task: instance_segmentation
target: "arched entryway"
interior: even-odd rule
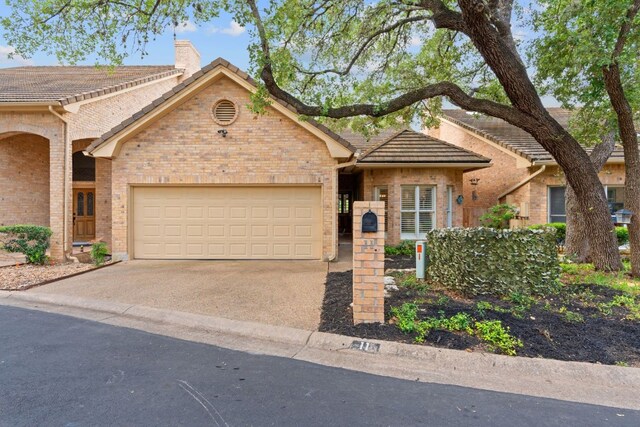
[[[36,134],[20,132],[7,132],[0,135],[0,225],[29,224],[50,226],[50,146],[49,139]]]

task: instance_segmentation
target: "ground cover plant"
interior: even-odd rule
[[[393,273],[398,290],[389,292],[385,300],[386,323],[353,325],[350,304],[352,300],[351,272],[329,273],[320,330],[371,339],[378,339],[472,351],[486,351],[500,354],[608,364],[623,366],[640,366],[640,281],[630,278],[627,263],[624,272],[606,273],[595,271],[593,265],[562,263],[559,286],[549,293],[533,295],[516,291],[504,296],[483,295],[465,296],[451,291],[433,281],[416,279],[414,273],[402,271]]]

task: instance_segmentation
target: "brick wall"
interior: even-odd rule
[[[258,116],[248,110],[249,93],[226,77],[204,89],[163,118],[123,144],[120,154],[112,163],[112,236],[114,252],[124,255],[128,252],[129,184],[239,184],[243,185],[282,184],[310,184],[322,186],[323,207],[323,257],[328,258],[333,252],[332,244],[333,222],[336,215],[335,206],[337,195],[333,182],[335,160],[331,158],[324,142],[308,132],[285,116],[270,108],[267,115]],[[239,108],[238,119],[226,128],[229,134],[224,138],[216,132],[223,127],[212,121],[210,108],[221,97],[234,101]]]
[[[358,201],[353,204],[353,310],[354,324],[384,322],[384,251],[385,239],[384,202]],[[378,219],[378,231],[374,233],[361,233],[362,215],[370,210],[376,214]]]
[[[465,173],[463,178],[464,194],[464,208],[470,213],[465,221],[465,226],[473,226],[478,225],[478,218],[488,208],[500,202],[513,204],[519,207],[528,202],[529,218],[521,224],[539,224],[548,222],[548,186],[566,186],[564,175],[558,166],[547,166],[544,172],[529,182],[499,201],[498,196],[539,170],[541,166],[526,166],[526,160],[512,153],[508,153],[483,139],[448,122],[442,121],[439,128],[425,130],[426,133],[463,148],[471,150],[488,158],[492,159],[493,166],[489,168]],[[624,164],[610,164],[605,166],[599,175],[601,182],[605,185],[624,186]],[[470,178],[480,178],[479,184],[475,187],[470,184]],[[472,190],[476,190],[478,197],[476,201],[472,200]]]
[[[70,136],[72,140],[87,139],[96,139],[155,100],[178,84],[178,76],[140,86],[127,91],[116,92],[113,96],[82,105],[76,114],[68,113],[64,116],[70,122]]]
[[[493,164],[491,167],[465,173],[462,180],[464,200],[463,207],[468,213],[468,219],[464,222],[465,227],[478,225],[478,217],[490,207],[498,203],[498,196],[524,179],[529,175],[529,169],[523,164],[524,158],[518,164],[518,156],[514,153],[508,153],[503,149],[497,147],[459,127],[443,120],[438,129],[429,129],[424,132],[450,143],[469,150],[491,159]],[[473,186],[469,181],[474,178],[479,179],[478,186]],[[475,191],[477,198],[473,201],[473,191]]]
[[[199,53],[190,41],[186,40],[177,40],[174,42],[175,52],[175,64],[177,69],[184,69],[184,72],[180,79],[180,82],[186,79],[196,72],[201,69],[201,58]]]
[[[462,208],[455,201],[458,195],[463,193],[462,171],[451,168],[394,168],[388,169],[372,169],[364,170],[361,178],[362,188],[361,198],[366,201],[375,200],[375,187],[386,186],[388,190],[388,197],[389,203],[387,215],[387,240],[389,244],[394,245],[399,243],[401,239],[400,227],[401,213],[401,185],[430,185],[436,187],[436,228],[446,227],[447,193],[447,186],[453,186],[453,215],[452,222],[454,227],[462,225]]]
[[[545,172],[532,180],[530,187],[530,203],[531,215],[529,221],[530,224],[539,224],[548,222],[548,186],[566,186],[566,180],[559,166],[548,166]],[[620,164],[607,164],[598,175],[603,185],[618,186],[624,186],[624,165]]]
[[[0,225],[31,224],[49,226],[49,142],[45,137],[29,134],[22,134],[0,140]]]

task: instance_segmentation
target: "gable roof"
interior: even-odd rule
[[[358,160],[358,164],[386,164],[390,163],[397,164],[417,164],[415,163],[434,165],[460,165],[485,167],[490,165],[491,160],[470,151],[419,132],[408,129],[404,129],[394,134],[389,138],[369,148]]]
[[[46,103],[56,105],[65,105],[118,91],[170,76],[182,74],[182,70],[176,68],[172,65],[162,65],[160,66],[121,66],[110,69],[87,66],[29,66],[0,69],[0,105],[8,103]]]
[[[367,137],[361,133],[355,132],[349,129],[339,131],[339,135],[350,142],[354,146],[363,153],[372,147],[381,143],[398,134],[400,129],[396,128],[387,128],[379,131],[379,133],[371,135]]]
[[[207,77],[217,69],[222,70],[229,75],[244,82],[253,88],[257,88],[256,82],[245,72],[222,58],[218,58],[213,61],[139,111],[132,116],[113,128],[89,145],[86,151],[92,154],[111,139],[122,133],[130,128],[137,122],[144,120],[154,112],[167,106],[173,101],[188,93]],[[356,148],[343,138],[325,126],[312,119],[308,119],[303,121],[297,121],[302,125],[308,124],[352,153],[356,152]],[[278,99],[272,98],[278,104],[286,109],[290,113],[297,114],[296,110],[290,105]]]
[[[479,135],[519,155],[534,164],[555,164],[553,157],[527,132],[500,119],[459,109],[443,110],[443,118],[463,128]],[[571,111],[566,109],[558,108],[548,108],[549,114],[564,127],[568,127]],[[622,163],[624,159],[622,147],[617,144],[608,162]]]

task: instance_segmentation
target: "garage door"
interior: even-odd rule
[[[322,250],[321,191],[319,187],[135,187],[133,193],[133,225],[134,257],[142,259],[320,259]]]

